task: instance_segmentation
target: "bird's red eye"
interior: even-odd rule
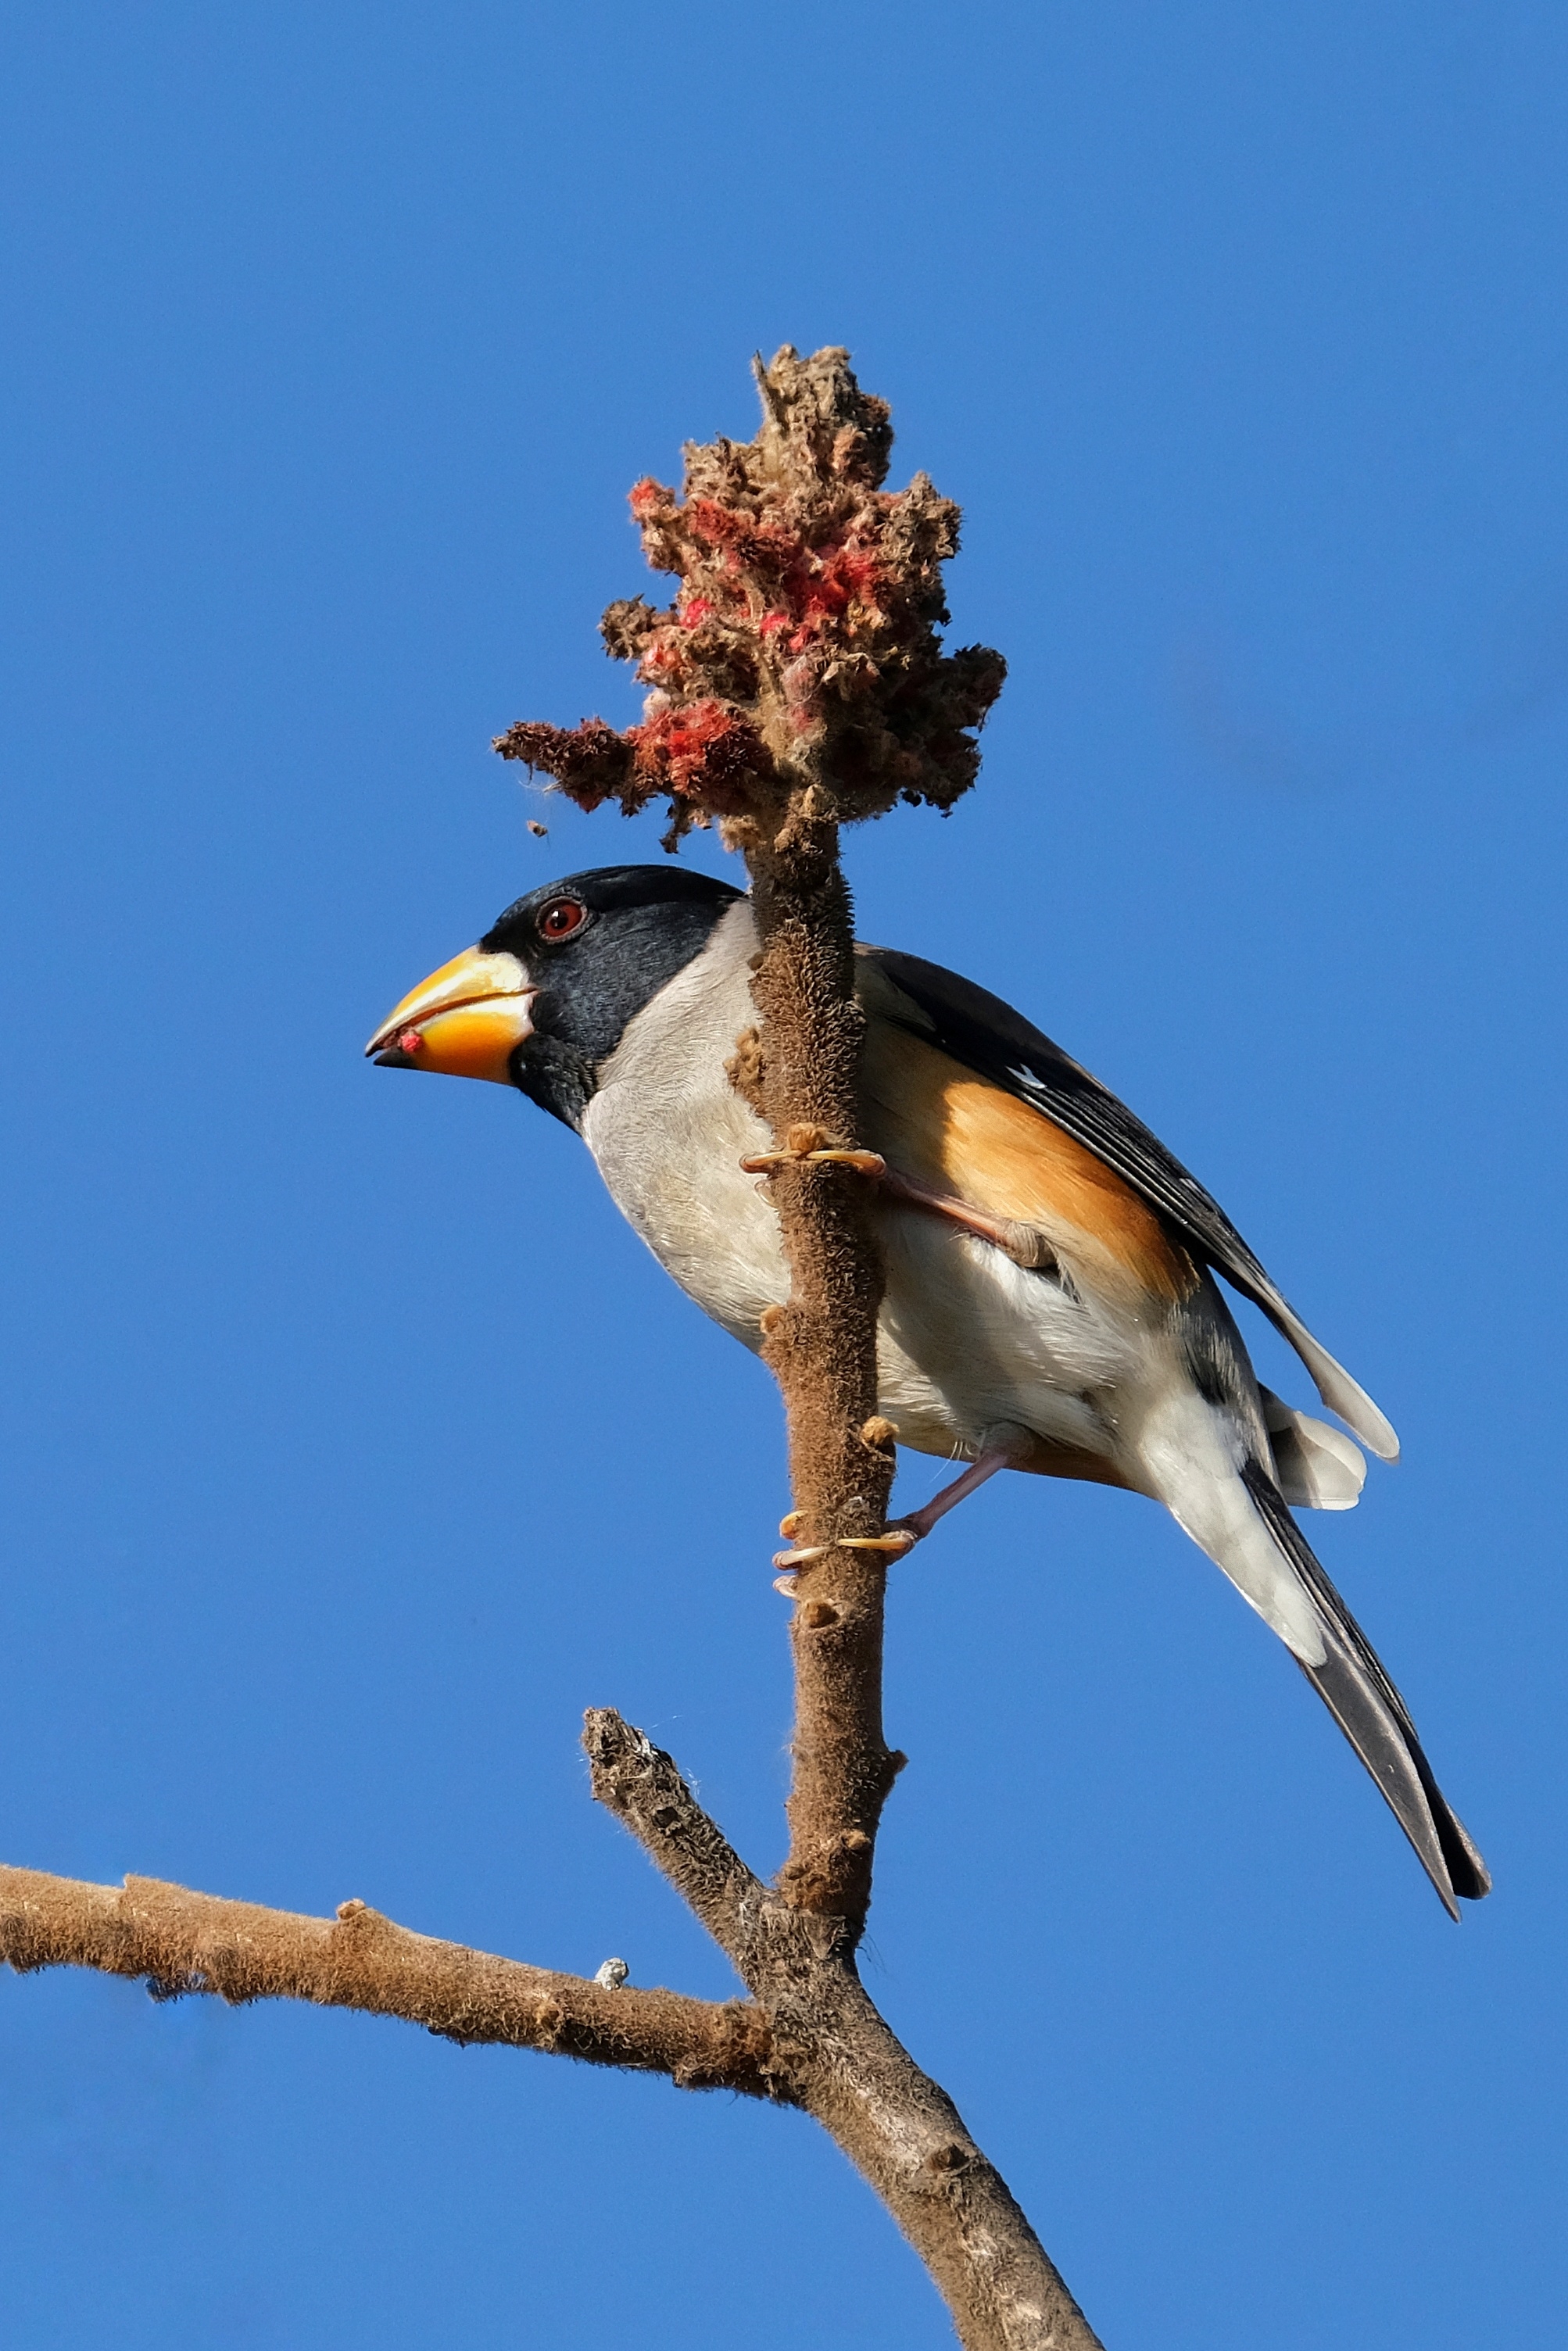
[[[561,897],[548,903],[538,918],[538,926],[542,936],[552,943],[564,940],[579,929],[586,920],[586,910],[580,903],[572,898]]]

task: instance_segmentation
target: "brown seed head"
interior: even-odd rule
[[[983,646],[944,652],[938,632],[946,620],[941,567],[958,549],[958,511],[921,475],[898,493],[883,489],[893,437],[886,403],[861,391],[842,350],[826,349],[804,360],[788,345],[768,365],[756,361],[764,420],[754,442],[687,445],[682,494],[645,478],[630,497],[650,564],[680,582],[670,606],[656,609],[640,596],[610,605],[601,627],[610,654],[633,663],[647,694],[642,722],[621,733],[594,717],[571,729],[522,721],[496,740],[502,756],[527,761],[585,810],[613,798],[628,814],[664,796],[672,817],[669,847],[690,827],[719,820],[737,841],[773,834],[793,796],[814,815],[844,822],[883,813],[901,799],[947,810],[974,781],[980,758],[975,737],[1004,680],[1002,657]]]

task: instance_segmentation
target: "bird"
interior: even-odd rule
[[[878,1332],[878,1407],[905,1448],[964,1465],[947,1488],[896,1526],[912,1541],[999,1469],[1098,1482],[1159,1501],[1283,1643],[1326,1704],[1393,1812],[1451,1917],[1491,1885],[1479,1853],[1439,1790],[1404,1701],[1297,1524],[1295,1508],[1348,1509],[1358,1500],[1366,1464],[1353,1438],[1260,1384],[1218,1280],[1260,1308],[1293,1348],[1327,1407],[1379,1458],[1396,1460],[1399,1441],[1382,1410],[1309,1331],[1212,1196],[1107,1088],[1002,999],[937,965],[895,950],[856,945],[856,989],[865,1018],[858,1103],[886,1279]],[[400,1001],[364,1049],[377,1065],[467,1077],[512,1088],[580,1135],[622,1215],[691,1300],[740,1342],[760,1351],[764,1312],[787,1300],[790,1282],[777,1217],[747,1161],[766,1160],[775,1139],[727,1072],[738,1035],[757,1020],[749,986],[760,942],[750,897],[724,881],[674,863],[592,869],[534,889],[510,904],[476,945],[441,967]]]

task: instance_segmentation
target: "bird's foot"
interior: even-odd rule
[[[800,1123],[789,1128],[783,1149],[743,1157],[739,1164],[743,1173],[768,1176],[781,1165],[844,1165],[863,1175],[879,1179],[886,1170],[881,1155],[837,1144],[829,1132],[821,1127]]]
[[[920,1531],[906,1521],[892,1522],[881,1536],[839,1538],[832,1542],[805,1546],[774,1554],[773,1568],[786,1572],[776,1578],[775,1588],[786,1596],[794,1597],[798,1588],[796,1579],[798,1571],[821,1561],[834,1549],[846,1548],[883,1554],[889,1561],[905,1555],[920,1538]],[[801,1514],[791,1511],[780,1524],[780,1531],[787,1536],[799,1531]]]

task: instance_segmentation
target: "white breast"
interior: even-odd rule
[[[757,1023],[748,968],[758,945],[749,904],[739,901],[722,917],[706,949],[630,1022],[583,1116],[582,1134],[618,1206],[668,1272],[706,1313],[754,1351],[759,1348],[761,1311],[789,1296],[789,1279],[774,1211],[738,1162],[771,1147],[769,1131],[730,1084],[724,1069],[740,1032]],[[1113,1442],[1102,1408],[1087,1396],[1113,1390],[1143,1369],[1148,1334],[1123,1328],[1045,1276],[1021,1270],[995,1249],[924,1214],[888,1206],[882,1212],[888,1280],[879,1338],[880,1405],[909,1447],[943,1456],[973,1457],[996,1423],[1018,1422],[1057,1442],[1105,1452]]]
[[[754,1350],[760,1346],[759,1315],[767,1306],[788,1298],[789,1280],[775,1214],[738,1162],[772,1147],[768,1129],[730,1084],[724,1070],[741,1031],[757,1024],[748,963],[758,946],[750,906],[740,900],[722,917],[707,946],[630,1022],[619,1046],[602,1067],[580,1130],[618,1206],[668,1272],[708,1314]]]

